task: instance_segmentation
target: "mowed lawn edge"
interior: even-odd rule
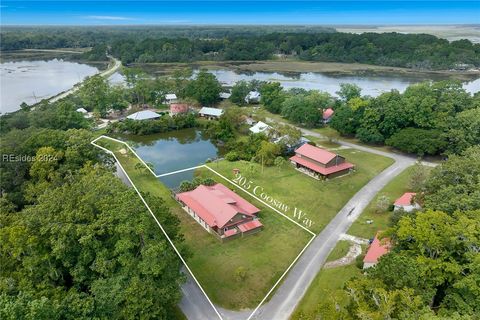
[[[189,216],[171,196],[170,190],[165,186],[144,167],[137,168],[138,158],[121,143],[100,138],[96,143],[114,152],[135,185],[141,192],[148,192],[162,198],[173,214],[181,220],[181,232],[184,236],[186,247],[191,251],[192,255],[185,258],[190,268],[206,292],[209,298],[217,305],[231,309],[255,308],[312,237],[309,233],[238,189],[235,185],[217,176],[215,181],[225,184],[254,205],[261,209],[259,216],[265,227],[261,232],[222,243],[213,236],[209,234]]]

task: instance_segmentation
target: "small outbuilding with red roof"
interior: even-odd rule
[[[391,248],[390,239],[386,238],[381,240],[379,239],[377,234],[374,238],[368,249],[366,254],[363,260],[364,266],[363,264],[363,269],[366,269],[375,266],[378,262],[381,256],[382,256],[389,252]]]
[[[421,207],[417,202],[416,204],[415,199],[416,193],[410,192],[406,192],[399,198],[394,202],[394,211],[401,210],[408,212],[421,209]]]
[[[212,186],[201,185],[191,191],[179,193],[176,194],[176,198],[180,203],[185,211],[197,221],[204,229],[213,234],[222,240],[235,236],[254,233],[261,230],[263,226],[257,216],[260,210],[250,203],[222,184],[219,183]]]
[[[170,115],[173,116],[175,115],[187,113],[189,110],[189,106],[188,104],[174,103],[175,104],[170,104]]]
[[[332,108],[328,108],[323,110],[323,114],[322,115],[323,121],[325,124],[330,122],[332,117],[334,114],[334,110]]]
[[[302,146],[295,150],[295,155],[289,159],[296,169],[306,174],[318,179],[323,178],[332,178],[349,173],[354,167],[354,165],[348,162],[346,162],[344,157],[321,148],[316,147],[309,144],[303,144]]]

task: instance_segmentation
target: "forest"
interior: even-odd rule
[[[180,285],[185,280],[180,271],[181,263],[176,254],[151,217],[135,191],[125,185],[115,176],[112,158],[90,144],[95,135],[89,122],[81,116],[72,100],[66,99],[50,105],[37,106],[34,110],[22,110],[17,113],[18,117],[2,116],[2,136],[0,143],[2,154],[0,165],[0,287],[0,319],[130,319],[134,318],[155,319],[174,319],[177,312],[176,306],[181,297]],[[144,194],[151,208],[172,239],[177,239],[181,243],[178,220],[160,198]]]
[[[17,50],[27,48],[94,47],[91,52],[85,54],[85,58],[92,60],[106,58],[101,53],[107,49],[124,63],[185,62],[204,60],[222,61],[227,60],[263,60],[275,58],[280,55],[307,61],[358,63],[428,70],[441,70],[480,66],[480,44],[473,44],[468,40],[449,41],[425,34],[373,33],[355,34],[336,32],[332,29],[317,27],[281,27],[265,26],[257,30],[249,27],[203,27],[193,31],[187,27],[175,29],[164,27],[107,27],[96,30],[76,27],[32,30],[28,28],[5,28],[0,34],[1,50]]]

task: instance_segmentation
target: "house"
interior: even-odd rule
[[[410,212],[414,210],[418,210],[422,208],[421,207],[418,203],[414,202],[414,198],[416,195],[416,193],[408,192],[406,192],[399,198],[394,202],[394,211],[400,210],[401,209],[405,211],[406,212]]]
[[[199,112],[199,114],[202,118],[203,117],[210,119],[216,119],[220,117],[223,113],[223,110],[218,108],[202,107]]]
[[[80,113],[86,114],[89,112],[85,109],[83,108],[79,108],[75,110]]]
[[[178,98],[177,98],[176,94],[172,93],[170,94],[166,94],[165,97],[165,102],[168,104],[176,103]]]
[[[201,185],[191,191],[176,194],[176,198],[180,203],[185,211],[191,216],[208,232],[214,235],[221,240],[258,232],[264,227],[257,217],[260,210],[250,203],[222,184],[219,183],[212,186]]]
[[[136,112],[128,116],[127,115],[127,119],[136,120],[146,120],[155,119],[161,117],[160,115],[152,111],[148,110],[144,110],[142,111]]]
[[[76,108],[76,111],[83,114],[84,118],[87,118],[88,119],[93,117],[93,113],[92,112],[88,112],[86,109],[82,108],[78,108],[77,110]]]
[[[257,91],[250,91],[245,98],[245,101],[248,103],[259,103],[260,101],[261,96],[259,92]]]
[[[287,153],[291,153],[295,151],[295,149],[296,149],[309,142],[310,142],[310,140],[302,136],[301,138],[296,141],[291,141],[294,139],[291,139],[289,135],[285,135],[277,138],[273,140],[273,143],[278,144],[283,142],[285,145],[287,149],[286,151]]]
[[[225,92],[221,92],[219,95],[220,99],[225,100],[230,98],[231,97],[231,93]]]
[[[189,110],[189,105],[187,104],[183,104],[173,103],[175,104],[170,104],[170,108],[169,106],[170,112],[170,116],[175,116],[175,115],[187,113]]]
[[[324,178],[331,178],[343,175],[350,172],[354,167],[354,165],[345,161],[345,158],[339,155],[317,147],[307,144],[303,144],[302,146],[295,150],[295,155],[289,159],[296,169],[317,179]]]
[[[380,240],[377,234],[374,238],[368,249],[366,254],[363,260],[363,270],[374,266],[378,263],[380,257],[384,255],[390,251],[391,247],[389,239],[384,239]]]
[[[332,117],[334,114],[334,110],[332,108],[328,108],[323,110],[323,123],[326,124],[330,122]]]
[[[246,124],[251,126],[257,123],[257,121],[256,120],[252,118],[247,116],[243,116],[243,120]]]
[[[249,129],[252,133],[256,134],[259,133],[263,133],[268,134],[268,133],[272,128],[272,127],[265,123],[261,121],[259,121],[251,127]]]

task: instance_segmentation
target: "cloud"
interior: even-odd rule
[[[121,21],[132,20],[136,20],[134,19],[129,17],[117,16],[105,16],[92,15],[84,17],[88,19],[101,20],[106,20]]]

